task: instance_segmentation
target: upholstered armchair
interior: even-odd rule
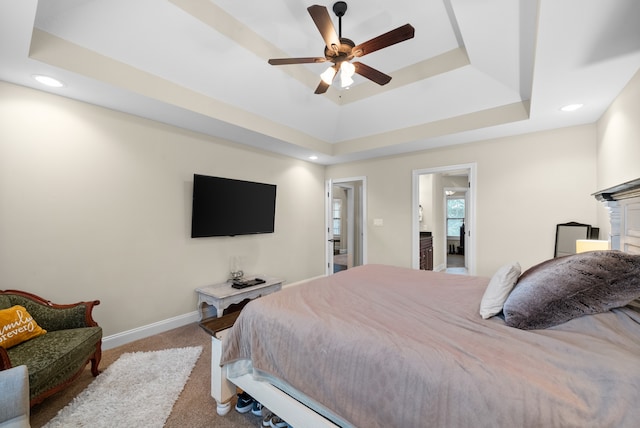
[[[23,365],[0,371],[0,409],[0,428],[29,428],[30,424],[29,420],[30,414],[29,394],[28,371],[26,366]]]
[[[101,357],[102,329],[92,317],[93,306],[99,305],[99,301],[82,302],[71,304],[55,304],[31,293],[15,290],[0,291],[0,310],[11,309],[17,305],[24,308],[37,324],[45,333],[13,346],[5,348],[0,341],[0,371],[21,365],[26,365],[28,369],[30,406],[36,404],[67,386],[81,373],[90,360],[93,376],[100,374],[98,367]]]

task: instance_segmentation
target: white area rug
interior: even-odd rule
[[[163,427],[193,368],[202,351],[202,346],[147,352],[125,353],[102,373],[83,391],[44,426],[49,428],[89,427],[93,428],[140,427],[150,428],[155,427]]]

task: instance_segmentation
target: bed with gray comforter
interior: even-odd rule
[[[223,344],[222,363],[249,362],[237,365],[293,394],[299,391],[321,411],[326,411],[338,424],[366,427],[636,427],[640,422],[640,313],[625,306],[589,315],[582,315],[548,328],[521,329],[508,326],[501,314],[484,320],[479,314],[479,306],[490,278],[455,275],[378,265],[367,265],[308,282],[253,301],[245,307]]]

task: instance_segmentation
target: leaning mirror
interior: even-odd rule
[[[557,224],[556,229],[556,236],[554,257],[559,257],[574,254],[576,253],[576,240],[581,239],[589,239],[591,234],[591,227],[590,225],[573,222],[568,222],[570,223]]]

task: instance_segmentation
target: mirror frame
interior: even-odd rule
[[[580,239],[591,239],[591,225],[574,222],[569,222],[556,225],[556,234],[554,254],[554,258],[558,257],[559,244],[563,244],[563,231],[570,232],[569,237],[574,243],[573,252],[563,251],[561,255],[566,255],[575,254],[575,240]]]

